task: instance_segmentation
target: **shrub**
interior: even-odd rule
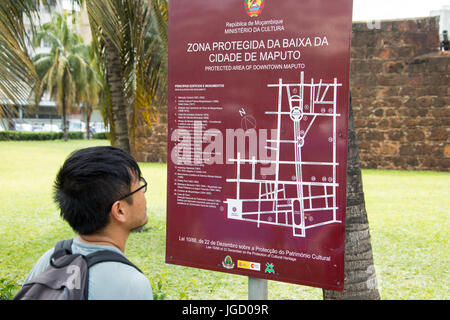
[[[14,281],[6,278],[1,278],[0,281],[0,300],[11,300],[19,290],[21,286]]]
[[[92,134],[92,138],[95,139],[108,139],[107,134],[106,132],[101,132],[103,133],[96,133]]]
[[[68,138],[74,140],[79,140],[84,138],[84,133],[80,131],[81,132],[68,132]]]
[[[63,132],[31,132],[9,131],[0,131],[0,141],[9,141],[11,140],[16,141],[47,140],[52,140],[63,139],[64,135]],[[74,140],[79,139],[83,139],[83,132],[68,132],[68,138]]]

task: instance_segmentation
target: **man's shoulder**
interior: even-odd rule
[[[96,264],[89,268],[89,299],[93,300],[96,299],[152,299],[153,295],[149,280],[139,271],[134,267],[125,263],[114,261],[105,261],[100,263]],[[127,256],[114,247],[110,246],[86,244],[75,239],[72,249],[74,253],[80,253],[86,255],[105,250],[114,252],[125,257]]]
[[[132,266],[121,262],[109,261],[94,264],[89,270],[89,277],[88,292],[90,300],[101,299],[131,299],[135,300],[144,299],[152,299],[153,295],[150,282],[147,277]],[[55,248],[51,248],[40,257],[27,277],[25,282],[27,282],[47,269],[50,264],[50,260]],[[111,247],[90,245],[80,245],[77,240],[72,247],[73,253],[87,255],[94,252],[104,250],[109,250],[114,251],[124,256],[126,256]]]
[[[147,277],[132,266],[118,262],[104,262],[95,265],[90,268],[89,275],[89,299],[95,300],[98,299],[130,299],[134,300],[143,299],[152,299],[153,297],[151,285]]]

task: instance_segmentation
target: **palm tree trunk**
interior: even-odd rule
[[[89,141],[90,138],[90,120],[91,114],[92,113],[88,112],[86,114],[86,136]]]
[[[109,86],[111,103],[111,107],[113,115],[114,129],[115,127],[116,147],[122,149],[130,154],[130,146],[128,134],[127,105],[124,95],[123,76],[121,66],[121,62],[119,53],[117,49],[109,39],[105,39],[105,54],[106,58],[107,80]]]
[[[365,208],[365,204],[360,166],[358,145],[355,131],[351,101],[350,95],[349,112],[348,147],[347,180],[345,230],[345,246],[344,289],[342,292],[329,290],[323,290],[323,296],[325,300],[349,300],[353,299],[364,300],[379,300],[380,296],[377,288],[375,271],[367,215]]]
[[[67,124],[67,107],[65,94],[63,92],[62,104],[63,125],[64,139],[64,141],[68,142]],[[62,91],[64,92],[66,91]]]

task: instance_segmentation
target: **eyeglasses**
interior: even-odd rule
[[[145,179],[144,178],[140,178],[140,180],[143,184],[142,186],[124,196],[119,199],[118,200],[118,201],[123,200],[128,197],[143,189],[144,189],[143,192],[145,193],[147,189],[147,183]]]

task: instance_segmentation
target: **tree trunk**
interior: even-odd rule
[[[65,94],[63,92],[62,105],[63,125],[63,131],[64,141],[66,142],[68,141],[67,124],[67,106]]]
[[[380,298],[377,285],[367,216],[363,190],[358,147],[353,117],[352,106],[350,96],[349,111],[348,148],[347,179],[345,227],[345,269],[344,289],[342,292],[329,290],[323,290],[323,296],[325,300],[349,300],[353,299],[364,300],[379,300]]]
[[[89,141],[90,138],[90,122],[91,112],[86,112],[86,136]]]
[[[128,134],[127,105],[124,95],[123,80],[120,55],[117,49],[112,42],[105,38],[105,54],[106,58],[107,80],[109,87],[111,103],[111,108],[112,110],[116,141],[116,147],[120,148],[129,153],[130,153],[130,147]]]

